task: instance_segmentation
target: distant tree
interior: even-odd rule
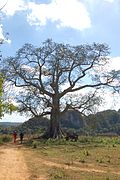
[[[20,90],[16,97],[17,101],[20,105],[20,111],[29,112],[34,116],[45,116],[50,115],[50,125],[48,133],[48,137],[55,138],[60,137],[62,134],[59,122],[62,115],[67,111],[71,109],[79,110],[83,114],[87,114],[91,112],[98,106],[101,104],[101,97],[97,93],[100,88],[113,88],[113,90],[118,90],[119,86],[119,79],[120,71],[115,71],[107,72],[107,69],[104,69],[106,64],[109,62],[108,54],[109,56],[109,47],[105,44],[98,44],[94,43],[91,45],[79,45],[75,46],[60,44],[56,43],[49,39],[40,46],[42,47],[37,48],[30,44],[25,44],[22,48],[18,50],[15,57],[10,57],[4,60],[3,71],[7,80],[14,86],[19,88]]]

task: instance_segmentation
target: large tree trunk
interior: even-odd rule
[[[61,138],[63,135],[60,125],[60,111],[59,104],[59,100],[58,96],[54,96],[56,97],[53,97],[53,108],[51,110],[50,126],[49,131],[49,137],[52,138]]]
[[[63,135],[62,134],[60,126],[59,117],[60,119],[59,111],[54,109],[52,109],[51,114],[50,125],[49,134],[50,138],[59,138]]]

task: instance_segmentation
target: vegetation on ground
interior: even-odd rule
[[[79,136],[78,141],[76,142],[71,140],[67,141],[64,139],[52,139],[52,138],[48,140],[36,138],[29,138],[25,135],[22,147],[18,138],[17,141],[14,145],[10,142],[10,148],[14,147],[16,150],[21,152],[24,159],[26,163],[30,174],[33,179],[41,178],[49,180],[74,180],[72,179],[79,180],[120,180],[120,137],[86,136]],[[0,143],[1,145],[11,140],[11,136],[5,135],[0,135]],[[0,158],[2,157],[3,149],[0,154]],[[6,147],[9,148],[9,142]]]
[[[11,135],[0,135],[0,145],[2,145],[4,143],[11,142],[12,138]]]
[[[25,147],[26,145],[28,150],[24,149],[24,155],[28,166],[30,170],[35,175],[40,176],[41,172],[48,178],[45,179],[54,180],[60,179],[65,180],[74,180],[72,179],[79,180],[119,180],[120,178],[120,137],[94,137],[80,136],[78,142],[71,141],[50,139],[46,141],[44,140],[31,139],[25,143]]]

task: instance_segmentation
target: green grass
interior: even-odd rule
[[[55,168],[53,168],[48,171],[49,175],[49,178],[52,180],[60,180],[58,179],[62,180],[65,179],[69,179],[69,177],[66,173],[64,169],[62,167],[61,169],[59,168],[53,167]]]

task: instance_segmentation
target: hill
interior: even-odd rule
[[[16,122],[0,122],[0,127],[7,128],[8,127],[12,127],[10,126],[15,127],[16,127],[22,124],[23,123],[18,122],[20,123]]]
[[[61,119],[61,127],[65,128],[69,128],[80,129],[78,130],[85,128],[86,126],[86,121],[80,113],[80,112],[76,110],[72,111],[74,110],[69,110],[69,111],[65,113],[63,117]]]
[[[48,125],[49,127],[49,120],[47,118],[39,117],[34,117],[25,122],[21,124],[18,128],[19,131],[21,131],[21,130],[25,132],[29,132],[28,131],[32,133],[33,133],[39,130],[40,129],[44,130],[47,129]]]
[[[76,111],[70,110],[61,118],[60,123],[61,127],[64,129],[74,130],[80,133],[85,134],[101,134],[105,133],[112,134],[120,134],[120,111],[110,110],[99,112],[93,115],[94,114],[92,114],[88,116],[82,116],[79,111]],[[35,117],[34,117],[25,122],[19,126],[19,129],[21,129],[25,131],[28,131],[35,132],[41,129],[41,130],[45,130],[47,129],[49,125],[49,121],[47,118]]]
[[[107,110],[105,111],[99,112],[94,115],[89,115],[86,119],[86,121],[89,131],[91,131],[91,133],[101,134],[102,133],[111,133],[120,135],[120,109],[119,111],[111,110]]]
[[[12,122],[0,122],[0,134],[11,134],[12,133],[14,129],[18,128],[22,123]]]

